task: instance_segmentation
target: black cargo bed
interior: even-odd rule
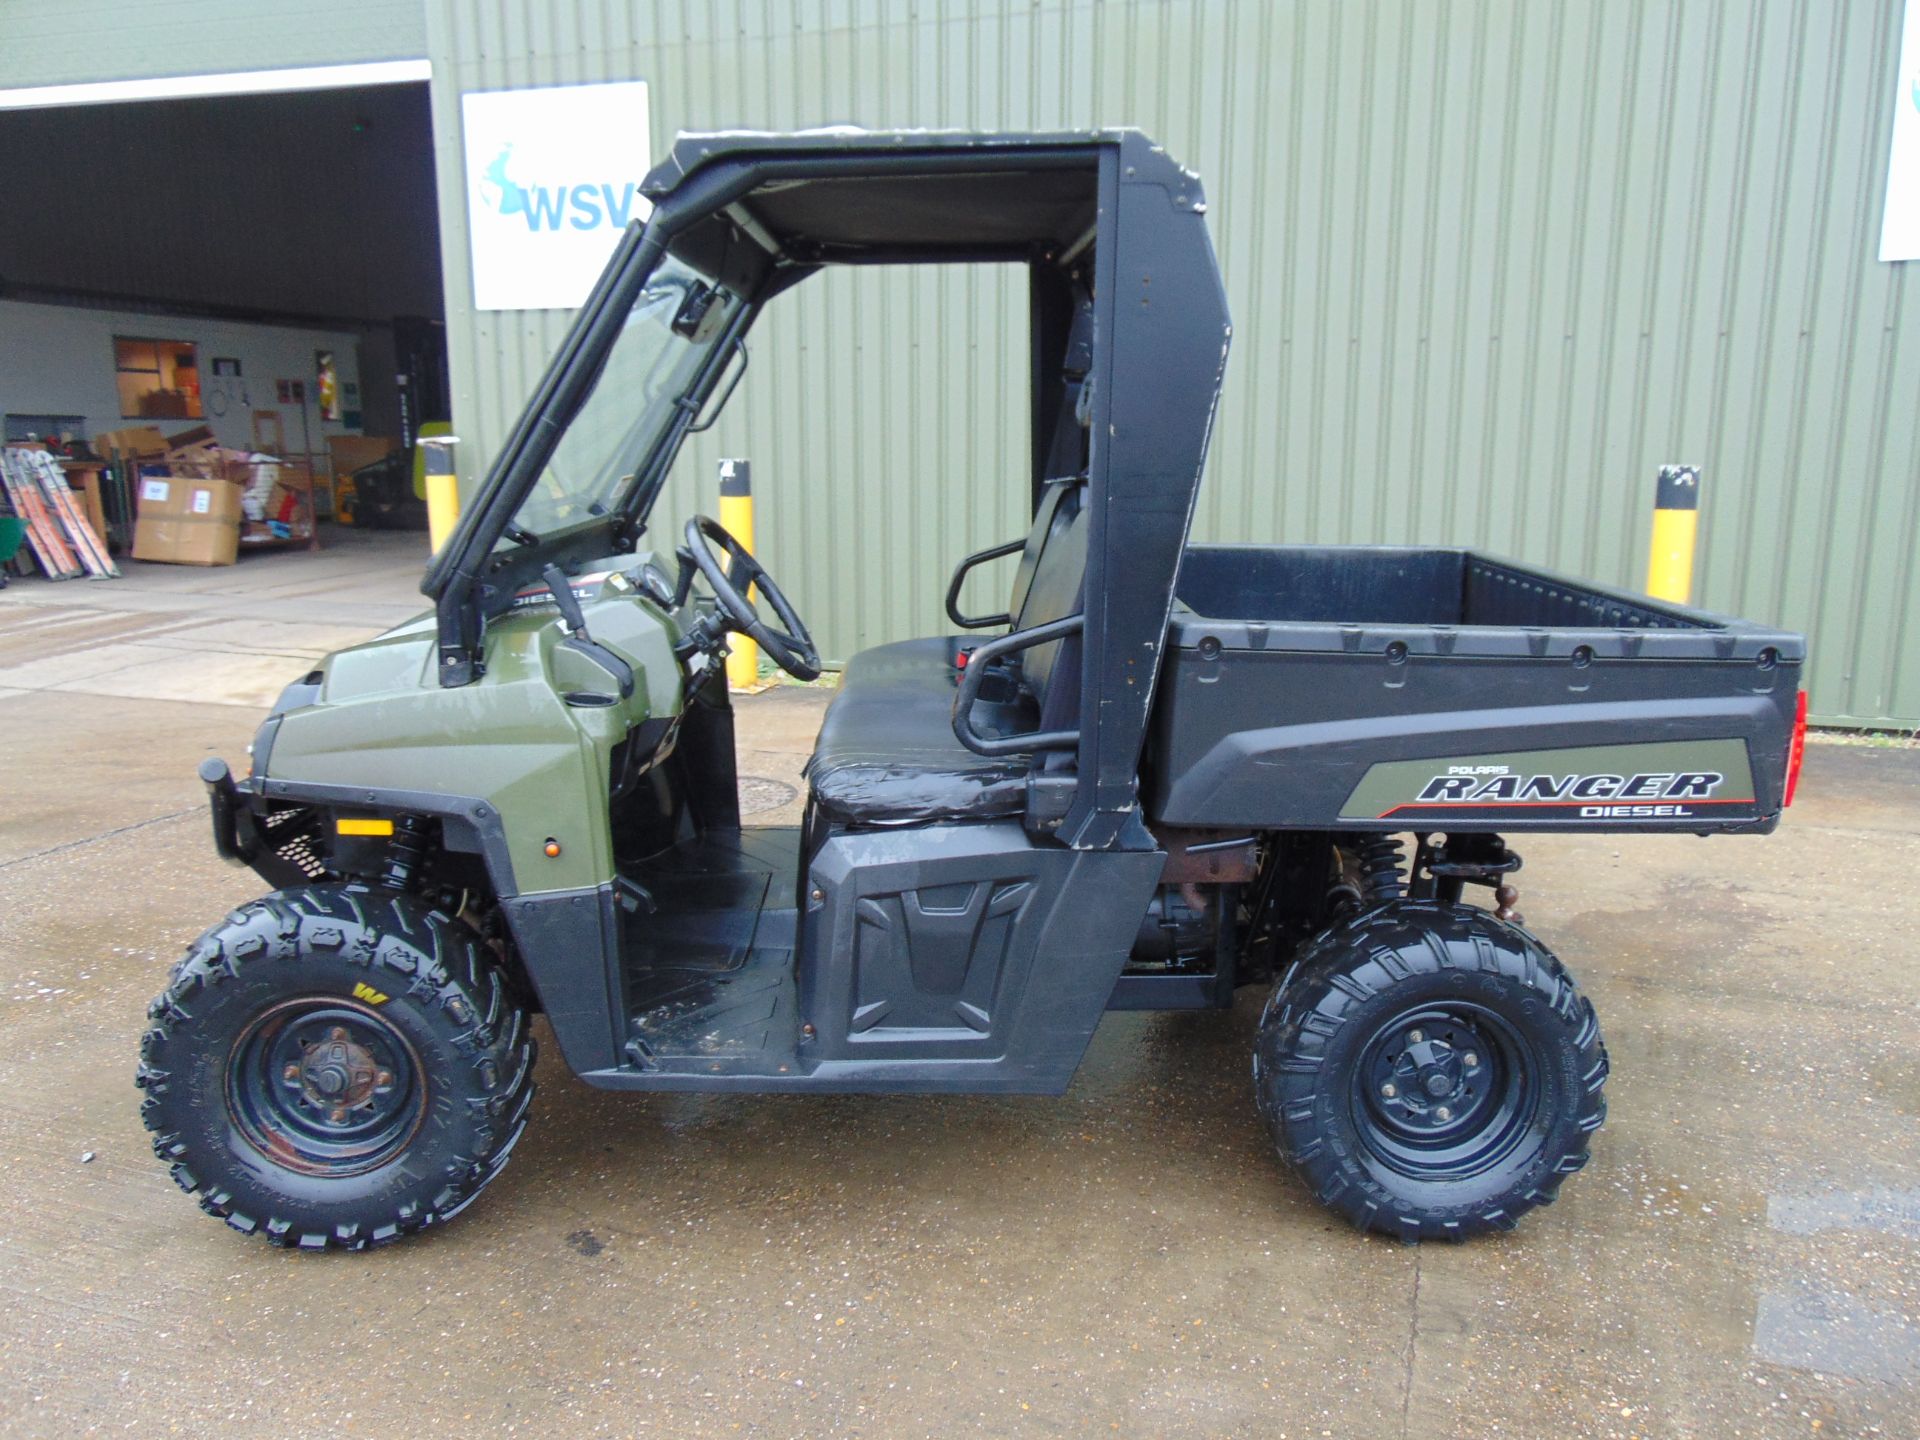
[[[1580,582],[1467,550],[1427,548],[1192,546],[1183,561],[1146,770],[1148,813],[1164,823],[1292,828],[1523,830],[1767,829],[1777,822],[1804,645],[1800,636]]]

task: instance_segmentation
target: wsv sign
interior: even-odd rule
[[[513,147],[509,144],[500,150],[487,168],[481,184],[481,197],[502,216],[520,216],[532,232],[557,231],[566,226],[577,231],[588,231],[607,225],[623,231],[634,217],[638,186],[632,181],[617,185],[602,182],[567,185],[521,184],[508,173]]]
[[[613,83],[465,93],[461,97],[462,146],[474,307],[482,312],[569,309],[582,304],[626,228],[651,214],[640,184],[652,161],[647,85],[639,80]]]

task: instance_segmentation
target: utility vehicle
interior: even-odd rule
[[[500,1171],[528,1119],[536,1010],[572,1071],[592,1085],[638,1091],[1062,1092],[1107,1010],[1227,1008],[1241,985],[1272,985],[1253,1046],[1253,1095],[1278,1147],[1320,1199],[1359,1226],[1415,1240],[1509,1227],[1586,1161],[1608,1066],[1593,1008],[1513,911],[1517,832],[1769,832],[1792,794],[1801,638],[1457,550],[1187,544],[1231,333],[1199,181],[1136,131],[1028,135],[850,132],[684,135],[643,184],[654,210],[624,237],[467,512],[424,578],[433,613],[331,658],[288,688],[258,731],[244,775],[205,763],[216,847],[273,887],[194,943],[152,1009],[139,1075],[158,1154],[209,1213],[285,1246],[366,1248],[452,1218]],[[653,514],[675,453],[739,382],[747,331],[764,308],[827,265],[1019,263],[1030,277],[1031,448],[1029,533],[961,560],[945,597],[954,631],[851,655],[807,766],[803,825],[743,827],[723,654],[738,631],[802,679],[823,668],[810,634],[772,576],[712,519]],[[960,585],[973,567],[1017,555],[1003,611],[963,614]]]

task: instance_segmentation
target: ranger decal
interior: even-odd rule
[[[1754,793],[1744,743],[1735,739],[1572,748],[1428,760],[1384,762],[1370,767],[1342,809],[1342,818],[1429,820],[1440,822],[1464,812],[1475,819],[1547,822],[1557,818],[1685,821],[1707,806],[1754,805]]]

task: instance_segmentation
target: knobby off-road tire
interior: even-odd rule
[[[525,1015],[469,926],[415,899],[356,884],[277,892],[235,911],[193,944],[152,1006],[137,1079],[157,1155],[208,1213],[283,1247],[361,1249],[386,1243],[457,1215],[504,1166],[528,1119],[535,1052]]]
[[[1315,937],[1276,987],[1260,1020],[1253,1068],[1258,1105],[1281,1155],[1300,1173],[1319,1199],[1360,1228],[1408,1239],[1455,1239],[1513,1227],[1521,1213],[1552,1201],[1562,1180],[1586,1164],[1590,1137],[1604,1120],[1607,1059],[1595,1013],[1556,958],[1529,933],[1474,907],[1407,900],[1357,915]]]

